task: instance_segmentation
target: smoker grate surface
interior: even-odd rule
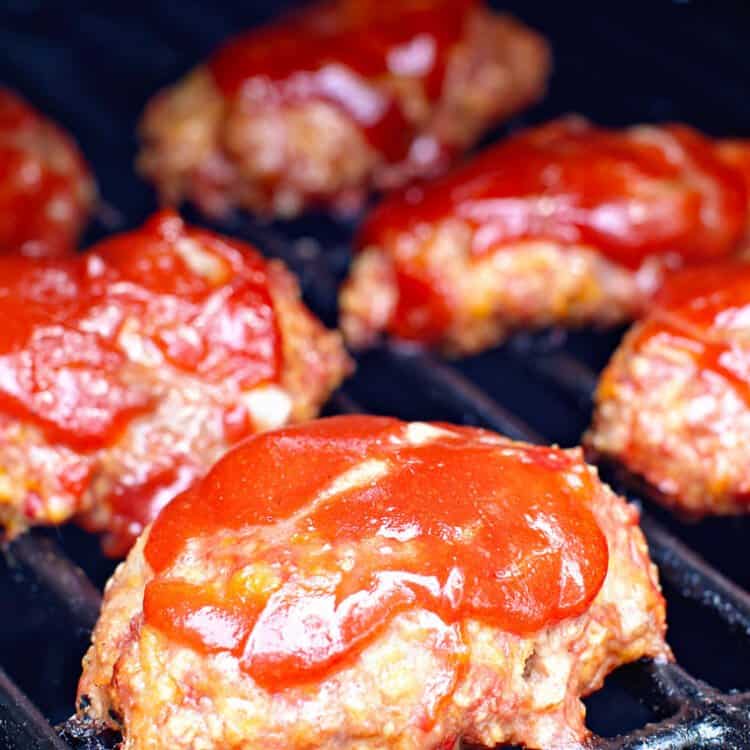
[[[76,133],[97,174],[103,195],[112,207],[89,232],[89,242],[108,232],[136,225],[154,208],[154,196],[132,173],[137,115],[148,96],[183,72],[229,33],[257,22],[290,3],[133,0],[124,7],[80,1],[9,0],[0,7],[0,80],[16,88]],[[502,4],[547,34],[555,47],[556,70],[548,99],[508,127],[535,122],[570,111],[579,111],[607,125],[680,118],[716,134],[750,134],[750,102],[745,95],[750,73],[744,50],[750,23],[750,6],[740,2],[713,4],[639,0],[622,5],[519,1]],[[749,689],[750,635],[750,584],[742,542],[750,528],[746,520],[712,521],[687,528],[644,502],[643,528],[665,585],[674,633],[686,642],[692,671],[701,676],[719,674],[722,690],[711,687],[676,664],[637,663],[618,671],[591,706],[591,718],[601,735],[589,743],[598,750],[678,750],[684,748],[750,748],[750,694],[725,688]],[[451,364],[392,344],[360,357],[358,375],[328,404],[327,413],[365,411],[391,413],[406,419],[444,419],[489,427],[519,440],[576,442],[588,420],[596,375],[618,338],[617,334],[522,335],[501,350]],[[37,531],[8,545],[0,562],[0,601],[11,602],[10,613],[0,621],[0,748],[11,750],[102,750],[116,744],[117,737],[71,721],[52,729],[70,715],[78,666],[100,604],[99,587],[113,568],[97,554],[95,542],[77,530]],[[318,217],[267,226],[239,216],[214,228],[255,241],[266,253],[283,258],[300,275],[307,301],[328,324],[335,322],[335,289],[347,266],[353,225]],[[643,726],[644,709],[632,708],[624,721],[609,721],[630,694],[645,704],[650,724]],[[637,492],[627,482],[617,485],[637,500]],[[694,623],[712,622],[706,633]]]

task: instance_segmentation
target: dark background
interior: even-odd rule
[[[107,233],[137,225],[157,206],[153,192],[133,171],[136,121],[148,97],[205,57],[223,39],[292,5],[288,2],[160,2],[56,2],[0,0],[0,82],[14,88],[73,133],[94,170],[106,209],[88,232],[84,245]],[[555,66],[546,100],[487,137],[492,140],[513,128],[574,111],[607,125],[680,120],[716,135],[750,137],[750,2],[549,2],[520,0],[495,5],[509,10],[544,33],[552,43]],[[72,712],[72,693],[87,633],[69,633],[68,624],[41,605],[38,593],[21,580],[15,586],[13,569],[0,559],[0,605],[9,607],[0,616],[0,662],[54,721]],[[335,280],[345,272],[353,223],[337,223],[320,216],[285,224],[263,225],[241,216],[218,227],[255,240],[262,250],[284,256],[301,275],[308,300],[329,323],[335,319]],[[506,352],[496,350],[457,364],[462,372],[552,440],[574,445],[588,422],[588,414],[529,377]],[[670,595],[670,638],[680,659],[692,672],[725,688],[750,688],[750,656],[747,645],[726,635],[704,612]],[[408,380],[385,370],[377,355],[364,358],[350,388],[371,410],[392,411],[402,417],[461,419],[410,386]],[[746,587],[750,584],[746,550],[750,527],[745,520],[719,519],[691,527],[665,517],[671,528]],[[610,733],[634,727],[649,716],[614,685],[591,700],[591,723],[598,731]],[[619,334],[570,334],[557,340],[597,370],[603,366]],[[113,567],[97,558],[95,540],[71,529],[52,532],[100,584]]]

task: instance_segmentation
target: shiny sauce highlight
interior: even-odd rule
[[[85,255],[63,260],[35,261],[19,257],[1,258],[2,288],[0,299],[0,410],[41,428],[49,440],[83,451],[99,449],[112,443],[132,418],[151,409],[155,397],[147,372],[150,365],[142,363],[149,346],[174,367],[216,384],[231,378],[244,388],[278,378],[281,353],[263,259],[249,249],[198,230],[188,230],[176,214],[163,211],[141,229],[103,242]],[[209,276],[191,266],[185,243],[204,247],[200,257],[210,263]],[[254,315],[247,315],[247,306],[252,304]],[[133,376],[141,364],[141,376]]]
[[[723,256],[734,250],[745,223],[745,187],[741,174],[716,156],[712,142],[685,126],[646,127],[617,132],[595,127],[579,119],[569,118],[522,133],[490,148],[469,163],[430,183],[411,187],[384,200],[365,223],[357,244],[388,246],[391,238],[446,219],[459,219],[473,228],[472,254],[480,257],[522,240],[550,240],[561,244],[587,244],[621,265],[636,269],[650,255],[670,253],[692,262]]]
[[[360,416],[332,418],[253,437],[226,455],[204,479],[170,503],[155,520],[144,553],[155,575],[147,585],[144,600],[145,622],[174,640],[205,653],[228,651],[239,658],[242,669],[262,686],[277,688],[321,678],[356,655],[399,613],[411,608],[429,609],[450,624],[473,618],[513,633],[527,634],[584,612],[601,587],[608,565],[607,543],[589,507],[596,484],[577,453],[513,443],[481,430],[441,425],[439,435],[428,441],[410,441],[407,424],[393,419]],[[179,576],[180,559],[202,538],[210,538],[211,550],[225,557],[219,578],[198,584]],[[253,549],[245,556],[232,550]]]
[[[428,100],[434,102],[439,98],[450,53],[464,33],[468,14],[478,4],[473,0],[407,0],[401,4],[376,0],[333,0],[314,5],[267,26],[246,32],[220,48],[208,63],[218,86],[227,97],[248,96],[268,106],[316,100],[325,101],[343,110],[365,134],[372,145],[389,160],[395,161],[406,155],[413,133],[395,88],[384,84],[385,78],[406,78],[420,82]]]
[[[699,375],[712,374],[722,378],[750,407],[750,264],[738,261],[726,261],[685,270],[674,275],[665,283],[656,300],[654,310],[639,327],[633,345],[636,351],[642,350],[652,341],[657,339],[688,354],[694,362]]]

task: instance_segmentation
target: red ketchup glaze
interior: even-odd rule
[[[321,678],[358,653],[400,612],[415,607],[429,609],[451,624],[471,617],[516,634],[527,634],[585,611],[602,585],[608,566],[607,542],[588,506],[597,488],[579,456],[554,449],[511,443],[479,429],[440,425],[448,432],[432,442],[416,445],[405,442],[406,424],[394,419],[360,416],[326,419],[253,437],[221,459],[206,477],[170,503],[155,520],[144,553],[156,576],[145,587],[144,620],[176,641],[206,653],[230,651],[239,658],[242,669],[263,686],[276,688]],[[263,539],[251,558],[235,559],[231,575],[249,563],[269,565],[277,577],[273,585],[240,592],[223,582],[189,583],[172,569],[193,538],[221,534],[216,546],[231,549],[238,539]],[[366,460],[387,462],[387,472],[361,485],[324,492],[338,476]]]
[[[140,468],[142,474],[131,481],[115,484],[107,498],[110,514],[107,521],[106,532],[102,537],[101,542],[104,553],[110,557],[117,558],[125,557],[143,530],[157,515],[168,502],[190,486],[203,472],[201,467],[187,463],[183,456],[165,469],[144,464]],[[85,518],[81,525],[87,528]],[[101,531],[95,526],[92,531]]]
[[[140,343],[149,343],[177,368],[212,382],[225,382],[229,378],[244,388],[278,378],[281,353],[263,259],[246,246],[186,227],[176,214],[167,211],[158,214],[142,228],[101,243],[87,254],[63,260],[34,261],[20,257],[0,258],[1,291],[0,302],[0,410],[42,428],[48,439],[84,451],[100,449],[112,443],[131,418],[150,409],[154,398],[147,375],[135,378],[124,369],[137,353],[124,334],[137,329]],[[205,248],[204,257],[213,258],[213,275],[210,281],[191,268],[177,249],[193,241]],[[255,315],[245,314],[250,304]]]
[[[429,237],[429,226],[447,219],[460,219],[473,230],[471,253],[477,260],[523,240],[546,240],[564,245],[583,244],[591,246],[617,263],[636,270],[649,256],[670,254],[689,263],[724,256],[735,250],[746,221],[746,189],[741,173],[716,155],[712,142],[682,125],[613,132],[571,117],[522,133],[486,150],[483,154],[431,183],[411,186],[385,199],[365,221],[357,241],[358,248],[376,245],[395,256],[394,246],[400,236]],[[429,341],[440,337],[451,305],[434,274],[429,272],[419,252],[405,252],[394,257],[401,304],[391,323],[400,337]],[[408,311],[418,310],[423,323],[411,327],[404,321]]]
[[[93,189],[88,170],[74,143],[60,130],[44,119],[19,97],[0,86],[0,252],[18,252],[34,257],[57,257],[72,251],[89,207],[89,199],[80,193]],[[64,210],[65,216],[55,216]]]
[[[399,292],[396,306],[389,324],[389,332],[397,338],[406,341],[417,341],[427,344],[437,344],[445,331],[449,328],[453,315],[450,292],[444,289],[444,283],[442,279],[417,266],[412,269],[411,264],[399,264],[395,271],[395,282]]]
[[[727,139],[718,141],[716,151],[719,157],[725,163],[738,171],[744,179],[748,201],[748,208],[746,220],[747,227],[746,232],[746,237],[750,235],[750,140],[746,139]]]
[[[655,338],[688,353],[696,364],[700,375],[711,373],[728,382],[739,396],[750,406],[750,347],[747,342],[750,329],[750,264],[737,261],[727,261],[684,270],[672,276],[659,292],[653,311],[640,327],[634,343],[635,350],[640,350]]]
[[[393,88],[383,84],[385,76],[414,79],[420,82],[428,99],[433,102],[439,98],[450,52],[462,37],[469,12],[477,6],[476,0],[408,0],[397,4],[375,0],[330,0],[288,16],[282,21],[244,33],[219,49],[208,64],[215,80],[226,96],[233,97],[239,94],[257,96],[266,106],[322,99],[340,108],[361,128],[373,146],[389,160],[398,160],[405,156],[414,134]]]

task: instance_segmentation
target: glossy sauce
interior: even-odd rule
[[[478,4],[473,0],[408,0],[399,4],[374,0],[333,0],[315,5],[269,26],[249,31],[226,44],[212,58],[209,65],[217,84],[227,97],[252,94],[268,105],[314,100],[324,100],[342,109],[364,132],[373,146],[390,161],[404,158],[414,134],[395,91],[382,83],[386,76],[414,79],[420,82],[428,99],[433,102],[439,98],[450,52],[464,34],[468,14]]]
[[[17,96],[0,87],[0,252],[18,252],[35,257],[57,257],[72,251],[89,207],[94,189],[87,168],[72,141],[38,114]]]
[[[727,255],[735,249],[743,231],[747,214],[745,185],[740,173],[717,157],[712,144],[696,132],[680,126],[613,131],[597,128],[579,119],[570,118],[528,131],[497,145],[446,176],[425,185],[414,185],[384,200],[365,222],[357,242],[358,247],[378,246],[395,259],[400,308],[392,318],[393,333],[403,338],[430,341],[442,334],[450,301],[440,289],[440,281],[421,255],[431,250],[397,252],[398,237],[428,238],[432,226],[446,219],[459,219],[472,230],[470,253],[476,260],[525,240],[545,240],[564,245],[584,244],[594,248],[618,264],[637,270],[649,256],[671,255],[689,263]],[[418,326],[408,324],[409,311],[424,319]]]
[[[176,462],[165,468],[144,463],[139,467],[140,475],[115,484],[107,495],[107,502],[109,513],[105,531],[101,538],[102,549],[107,556],[114,558],[124,558],[143,530],[167,503],[191,485],[206,470],[203,466],[191,464],[186,457],[180,456]],[[85,518],[79,521],[84,528],[90,528]],[[89,530],[100,533],[101,528],[93,525]],[[163,462],[165,457],[157,457]]]
[[[513,633],[527,634],[584,612],[601,587],[608,565],[607,543],[589,507],[597,484],[577,454],[505,441],[483,430],[446,426],[438,439],[417,444],[405,441],[407,425],[397,420],[373,417],[338,417],[256,436],[227,454],[203,480],[170,503],[154,522],[144,553],[156,576],[145,587],[144,619],[174,640],[204,652],[230,651],[240,659],[241,667],[260,684],[273,689],[323,677],[358,653],[400,612],[410,608],[426,608],[452,624],[471,617]],[[230,580],[190,583],[172,571],[178,559],[200,537],[211,537],[211,548],[234,562],[218,565]],[[366,461],[378,471],[362,484],[331,484],[341,475]],[[271,572],[250,586],[236,584],[247,564]],[[256,539],[253,555],[231,558],[231,552]]]
[[[633,345],[636,350],[641,350],[651,341],[657,338],[668,345],[690,354],[701,375],[709,373],[719,376],[733,387],[736,393],[750,406],[750,264],[728,261],[682,271],[668,279],[656,300],[654,310],[641,325]]]
[[[176,214],[163,211],[141,229],[103,242],[85,255],[65,260],[33,261],[23,258],[1,258],[2,290],[0,301],[0,410],[41,427],[48,439],[81,450],[94,450],[111,444],[132,417],[150,410],[154,397],[146,371],[150,365],[144,365],[144,376],[134,378],[125,365],[142,357],[150,345],[175,367],[215,383],[231,381],[244,388],[278,378],[281,352],[263,259],[246,247],[198,230],[188,230]],[[213,275],[208,278],[190,266],[182,249],[200,245]]]
[[[742,176],[745,183],[748,202],[748,208],[746,220],[746,236],[750,236],[750,139],[728,139],[718,141],[717,146],[717,153],[722,160],[728,165],[737,170]]]

